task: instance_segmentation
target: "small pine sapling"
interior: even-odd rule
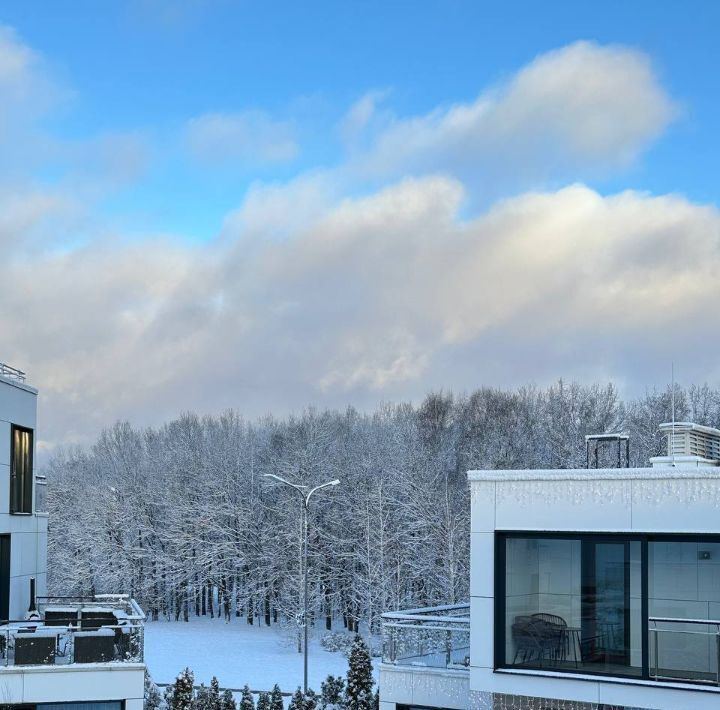
[[[221,710],[237,710],[237,706],[232,693],[228,688],[223,693],[221,699]]]
[[[179,674],[175,682],[166,694],[166,700],[169,710],[191,710],[193,705],[193,687],[194,677],[192,671],[188,667]]]
[[[305,710],[305,697],[300,687],[299,686],[292,696],[291,699],[288,710]]]
[[[343,706],[345,685],[345,681],[342,677],[329,675],[321,684],[321,691],[320,706],[321,710],[342,710]]]
[[[239,705],[239,710],[255,710],[255,706],[252,694],[248,685],[246,684],[242,689],[241,693],[241,697]]]
[[[221,710],[221,700],[219,682],[217,678],[213,676],[210,683],[209,693],[208,694],[209,710]]]
[[[367,646],[360,636],[356,635],[350,654],[345,693],[345,710],[373,710],[374,700],[372,690],[373,682],[371,657]]]
[[[282,694],[279,685],[275,684],[271,691],[270,698],[270,706],[269,710],[284,710],[284,703]]]
[[[312,689],[308,689],[308,691],[304,695],[304,710],[316,710],[320,699],[317,693]]]

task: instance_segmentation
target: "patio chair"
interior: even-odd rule
[[[543,639],[543,644],[544,651],[549,653],[553,661],[565,660],[567,657],[568,637],[567,632],[568,625],[565,619],[560,616],[548,613],[536,613],[531,615],[531,618],[542,623],[541,627]]]
[[[99,630],[76,632],[74,639],[74,663],[85,663],[108,662],[113,660],[114,656],[114,647],[115,635],[113,629],[97,629]]]
[[[17,633],[15,638],[14,657],[14,665],[53,665],[55,662],[55,658],[57,643],[57,635],[54,633],[49,633],[41,631],[37,631],[28,632],[27,631]]]

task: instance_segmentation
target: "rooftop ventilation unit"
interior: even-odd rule
[[[677,465],[688,466],[720,466],[720,429],[704,426],[689,422],[661,423],[658,430],[667,437],[667,455],[651,458],[650,462],[654,467],[659,466]]]

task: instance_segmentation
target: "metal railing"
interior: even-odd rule
[[[383,663],[440,668],[468,669],[470,664],[470,604],[449,605],[405,610],[383,614]]]
[[[0,363],[0,376],[11,379],[21,382],[25,382],[26,376],[25,372],[1,362]]]
[[[649,647],[650,651],[649,672],[652,679],[660,681],[676,681],[699,683],[720,686],[720,620],[649,617]]]
[[[144,614],[135,601],[126,595],[99,595],[92,597],[38,597],[37,610],[29,612],[26,619],[0,622],[0,665],[9,666],[41,665],[46,666],[86,663],[129,663],[142,662],[144,658]]]

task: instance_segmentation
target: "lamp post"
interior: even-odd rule
[[[265,477],[272,478],[295,490],[301,496],[303,507],[303,558],[304,576],[303,585],[304,589],[303,598],[304,655],[304,693],[307,694],[308,688],[308,625],[307,621],[308,609],[308,508],[310,499],[315,492],[327,487],[339,485],[340,481],[336,479],[311,488],[307,486],[292,483],[277,475],[267,473]]]

